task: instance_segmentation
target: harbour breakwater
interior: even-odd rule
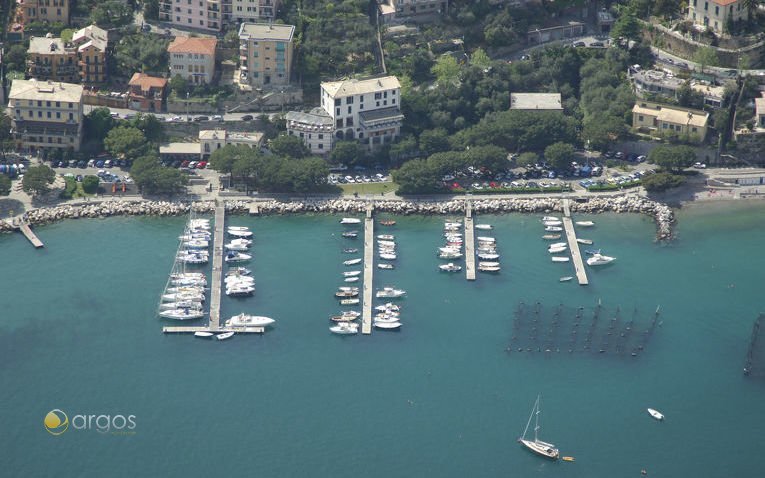
[[[465,209],[465,199],[455,199],[446,201],[424,200],[365,200],[344,198],[340,199],[272,200],[230,200],[225,202],[228,213],[249,213],[251,205],[256,204],[258,215],[312,213],[364,213],[371,203],[376,211],[399,215],[461,215]],[[34,209],[25,213],[23,219],[33,226],[46,224],[66,219],[87,218],[100,218],[129,215],[166,216],[176,216],[188,214],[191,209],[200,214],[214,213],[215,201],[186,202],[137,200],[133,201],[115,200],[96,202],[71,203],[50,207]],[[674,214],[670,206],[639,196],[616,196],[612,197],[595,197],[571,202],[570,208],[572,213],[593,214],[608,212],[625,213],[639,213],[651,216],[657,225],[657,240],[671,240]],[[489,213],[546,213],[563,211],[563,201],[559,198],[534,198],[482,199],[470,200],[474,214]],[[0,232],[10,232],[16,228],[10,221],[0,221]]]

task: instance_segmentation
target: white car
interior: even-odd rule
[[[706,168],[706,164],[698,162],[694,163],[693,167],[697,169],[704,169]]]

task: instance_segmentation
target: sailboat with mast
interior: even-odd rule
[[[539,422],[539,414],[541,413],[540,404],[540,396],[538,395],[525,429],[522,436],[517,441],[533,452],[550,459],[559,459],[559,451],[553,444],[542,441],[538,439],[538,433],[540,429]],[[534,439],[532,440],[526,438],[532,420],[533,418],[535,424],[534,429]]]

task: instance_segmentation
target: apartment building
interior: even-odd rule
[[[446,13],[449,4],[448,0],[383,0],[378,2],[378,9],[383,17],[385,23],[389,22],[395,19],[404,19],[414,17],[432,16]]]
[[[49,34],[44,37],[31,37],[27,55],[27,75],[35,79],[93,84],[101,83],[106,80],[107,68],[106,56],[108,43],[106,31],[95,26],[91,25],[75,32],[70,43],[64,43],[61,38],[54,38]]]
[[[12,118],[12,133],[18,149],[34,152],[56,149],[68,149],[79,151],[82,137],[83,113],[82,100],[83,86],[75,84],[32,80],[13,80],[11,87],[7,112]]]
[[[183,28],[197,29],[216,33],[221,31],[224,25],[224,10],[231,9],[232,0],[159,0],[159,20]]]
[[[334,125],[332,118],[321,108],[315,108],[307,113],[303,112],[291,111],[287,113],[285,118],[287,131],[289,135],[300,137],[312,154],[321,155],[326,155],[333,149]]]
[[[215,59],[217,39],[179,36],[168,46],[169,68],[171,77],[179,75],[185,79],[191,84],[208,84],[212,82],[215,70]]]
[[[694,24],[712,28],[717,33],[722,33],[725,29],[726,23],[730,21],[735,22],[748,19],[748,12],[745,4],[745,0],[689,0],[688,3],[687,19],[693,22]]]
[[[272,21],[274,18],[282,0],[231,0],[232,8],[230,20],[234,23]]]
[[[199,135],[201,158],[206,160],[215,151],[227,145],[244,145],[253,148],[258,149],[262,146],[264,135],[260,132],[236,132],[219,129],[213,130],[200,130]]]
[[[249,84],[254,87],[261,87],[271,85],[286,85],[290,83],[291,68],[293,53],[293,38],[295,27],[291,25],[256,23],[242,23],[239,30],[240,46],[240,82]]]
[[[637,64],[628,68],[627,74],[631,81],[637,97],[642,98],[650,99],[657,96],[662,96],[677,99],[679,90],[686,84],[693,90],[703,95],[704,99],[704,104],[719,109],[722,105],[725,90],[724,86],[718,86],[695,80],[685,80],[678,78],[673,75],[661,70],[641,70]]]
[[[694,139],[698,142],[702,142],[706,136],[709,117],[709,113],[704,111],[644,101],[637,101],[633,108],[633,127],[651,133],[665,135],[686,136],[690,139]]]
[[[60,22],[65,24],[69,23],[70,4],[72,0],[16,0],[17,7],[20,11],[23,25],[32,22]]]

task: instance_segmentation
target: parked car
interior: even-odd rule
[[[59,167],[60,163],[59,161],[55,160],[51,162],[51,167],[55,168]]]
[[[698,162],[697,162],[693,164],[693,168],[700,169],[704,169],[706,168],[706,164]]]
[[[194,118],[194,121],[197,122],[205,121],[209,121],[211,119],[207,116],[203,116],[198,116]]]
[[[249,115],[249,114],[241,117],[241,120],[244,121],[249,121],[253,120],[253,115]]]
[[[87,167],[94,167],[95,165],[96,160],[95,159],[91,159],[87,161]]]
[[[223,116],[219,115],[214,115],[212,118],[213,121],[219,121],[219,122],[223,121]]]
[[[76,179],[77,182],[82,182],[83,180],[83,175],[76,175],[75,179]]]
[[[177,168],[181,166],[182,162],[179,160],[174,160],[171,165],[173,168]]]
[[[112,162],[111,160],[108,160],[104,161],[104,167],[107,168],[111,168],[112,166]]]
[[[197,169],[202,169],[206,168],[206,167],[208,163],[205,161],[200,161],[197,165]]]
[[[583,47],[587,45],[582,41],[576,41],[578,42],[574,42],[573,45],[575,47]]]
[[[151,25],[145,23],[141,25],[141,31],[144,32],[150,32],[151,30]]]
[[[599,41],[595,41],[595,42],[590,43],[590,47],[605,47],[605,45],[603,42]]]
[[[188,168],[193,169],[196,167],[198,162],[196,161],[192,161],[188,163]]]
[[[95,167],[100,168],[104,167],[104,160],[97,160],[95,164]]]

